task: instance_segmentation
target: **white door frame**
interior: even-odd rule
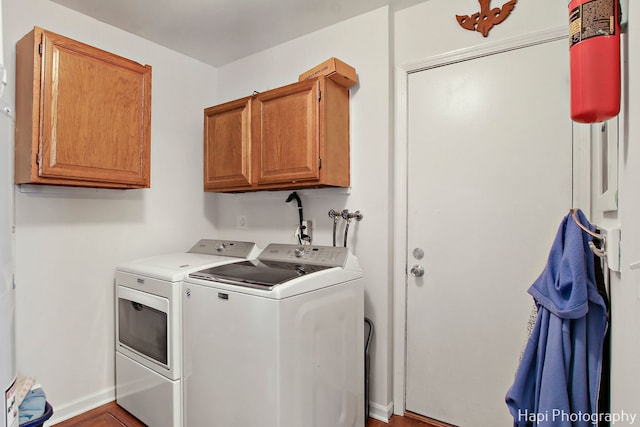
[[[407,104],[408,76],[412,73],[522,48],[568,38],[568,25],[543,31],[437,55],[426,59],[397,66],[395,71],[396,87],[394,162],[394,182],[393,277],[394,281],[393,348],[393,413],[403,416],[405,409],[406,337],[407,255],[406,251],[408,234],[407,213],[408,196],[407,191],[408,173],[407,169],[408,127]],[[573,125],[574,153],[574,181],[573,202],[574,206],[580,206],[582,201],[589,201],[589,179],[583,179],[590,176],[590,148],[583,144],[578,144],[577,141],[590,141],[589,128]]]

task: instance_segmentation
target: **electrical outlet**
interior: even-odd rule
[[[237,223],[236,225],[237,229],[246,229],[248,228],[248,224],[247,217],[244,215],[238,215],[237,218]]]

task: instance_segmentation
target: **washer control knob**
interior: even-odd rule
[[[304,248],[298,247],[296,249],[295,247],[294,253],[295,257],[300,258],[302,258],[305,254]]]
[[[222,252],[226,249],[226,245],[223,243],[221,243],[216,246],[216,251],[221,252]]]

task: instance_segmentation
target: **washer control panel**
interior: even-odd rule
[[[247,258],[254,249],[256,245],[252,242],[232,241],[212,239],[202,239],[194,245],[188,252],[210,255],[218,255],[242,258]]]
[[[309,264],[336,267],[344,267],[348,256],[348,249],[344,247],[321,246],[311,245],[270,244],[260,253],[258,260],[269,261],[273,261],[288,262],[300,264]]]

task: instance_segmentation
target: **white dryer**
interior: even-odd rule
[[[223,426],[228,427],[260,426],[265,427],[358,427],[364,426],[364,303],[363,274],[355,257],[344,247],[305,246],[269,244],[256,260],[237,262],[192,273],[182,283],[184,350],[183,358],[184,422],[185,427]]]
[[[115,274],[116,298],[116,338],[115,342],[116,372],[116,397],[117,403],[146,424],[155,427],[176,427],[182,425],[182,345],[180,283],[189,273],[209,267],[222,265],[240,260],[255,258],[260,252],[254,243],[203,239],[186,253],[173,253],[136,260],[118,266]]]

